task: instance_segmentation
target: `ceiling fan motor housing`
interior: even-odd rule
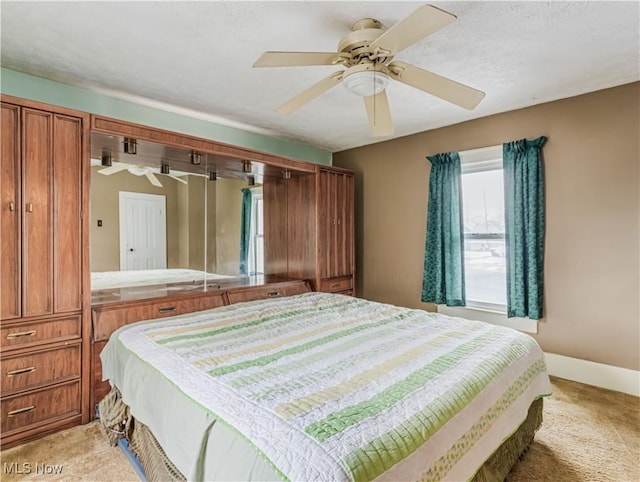
[[[370,44],[384,33],[382,25],[378,20],[370,18],[357,20],[351,27],[352,31],[342,38],[338,45],[338,52],[350,53],[351,57],[350,65],[354,65],[359,63],[364,60],[369,61],[374,60],[372,57],[378,53],[369,48]],[[387,57],[376,57],[375,61],[385,63],[391,60],[391,56]]]

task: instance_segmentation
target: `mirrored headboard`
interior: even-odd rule
[[[293,175],[308,175],[259,163],[168,146],[159,143],[94,132],[91,139],[90,218],[90,259],[92,292],[125,288],[158,285],[170,286],[177,290],[196,284],[218,284],[253,275],[272,274],[265,267],[265,243],[280,253],[286,253],[286,239],[265,227],[278,225],[273,216],[286,220],[286,206],[272,206],[276,200],[265,199],[263,191],[274,183],[286,190],[286,179]]]

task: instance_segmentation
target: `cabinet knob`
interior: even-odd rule
[[[15,204],[12,200],[9,204],[9,211],[14,212],[15,210]]]
[[[33,211],[33,203],[27,203],[26,208],[27,212],[32,213]]]

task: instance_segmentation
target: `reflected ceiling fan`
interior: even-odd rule
[[[359,19],[351,27],[352,31],[340,40],[337,52],[288,52],[272,51],[264,52],[252,67],[285,67],[327,65],[342,65],[345,69],[333,73],[295,96],[276,110],[279,114],[290,114],[339,83],[343,83],[350,92],[363,97],[368,119],[374,136],[393,136],[394,130],[385,89],[390,79],[401,82],[469,110],[474,109],[486,94],[481,91],[401,61],[393,61],[393,56],[415,43],[456,20],[454,15],[430,5],[424,5],[387,30],[383,30],[380,21],[370,18]]]
[[[159,169],[124,163],[115,163],[111,166],[100,170],[97,172],[104,175],[111,175],[126,170],[130,173],[136,176],[145,176],[151,184],[157,187],[164,187],[155,174],[162,174],[174,179],[180,183],[187,184],[187,181],[176,176],[170,174],[169,166],[165,164]]]

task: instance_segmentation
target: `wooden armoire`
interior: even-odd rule
[[[314,176],[299,176],[271,187],[270,189],[279,189],[286,203],[288,216],[287,240],[285,244],[288,248],[287,264],[279,274],[294,278],[308,279],[311,283],[313,290],[351,295],[355,295],[355,265],[354,174],[350,171],[338,168],[318,165]]]
[[[1,122],[1,192],[0,233],[2,252],[0,259],[1,399],[1,443],[3,448],[68,426],[84,423],[89,420],[88,336],[89,325],[86,321],[90,303],[89,294],[85,289],[88,280],[86,231],[89,119],[87,114],[2,95]]]

